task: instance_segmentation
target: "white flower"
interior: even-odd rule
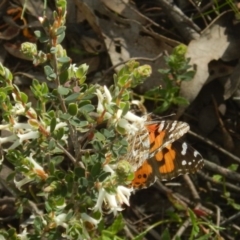
[[[102,93],[98,88],[96,91],[96,94],[98,98],[97,113],[101,114],[102,113],[103,113],[105,109],[103,104],[106,99],[106,94],[105,93],[105,97]],[[106,112],[104,115],[104,119],[109,119],[112,115],[110,113]],[[109,96],[107,97],[108,99],[109,97]]]
[[[135,123],[144,125],[144,122],[146,122],[146,118],[144,117],[139,117],[131,112],[129,110],[123,117],[122,115],[123,111],[122,109],[118,109],[115,115],[111,114],[106,110],[105,104],[111,105],[111,104],[115,105],[115,104],[112,100],[112,96],[109,90],[105,85],[103,88],[103,93],[98,89],[96,90],[96,94],[98,98],[98,102],[97,111],[99,114],[104,113],[104,119],[110,119],[112,120],[114,124],[118,125],[123,128],[127,131],[131,131],[133,127],[134,128],[133,130],[134,132],[138,131],[139,127],[132,125]],[[106,111],[105,113],[103,112]]]
[[[104,202],[109,210],[108,213],[114,212],[113,213],[115,216],[117,212],[117,211],[121,211],[124,209],[120,206],[124,203],[129,206],[129,200],[131,193],[133,190],[134,189],[129,189],[123,186],[118,186],[117,188],[117,192],[115,193],[108,193],[105,189],[101,187],[99,190],[99,193],[96,205],[94,206],[92,210],[94,211],[98,211],[102,212],[102,206],[103,202]]]
[[[33,158],[32,155],[33,157],[33,152],[32,154],[31,152],[29,157],[26,157],[26,158],[29,162],[33,164],[33,171],[40,177],[45,180],[48,176],[47,172],[46,174],[42,166],[37,163]]]
[[[111,103],[112,101],[112,97],[110,92],[106,86],[104,84],[105,99],[106,97],[107,103]]]
[[[70,64],[69,69],[71,71],[76,72],[78,70],[78,66],[77,68],[75,62],[74,64]]]
[[[28,233],[25,227],[23,231],[21,234],[17,234],[18,237],[22,240],[27,240],[30,238],[27,237],[27,233]]]
[[[104,98],[103,95],[99,89],[97,89],[96,92],[96,94],[98,98],[98,102],[97,111],[98,113],[102,113],[104,111],[103,102]]]
[[[78,69],[78,67],[76,67],[76,64],[70,64],[69,69],[68,67],[68,71],[69,79],[75,77],[76,77],[76,73]]]
[[[25,112],[25,108],[22,103],[17,102],[13,107],[11,111],[13,113],[16,115],[19,115]],[[12,94],[14,99],[16,100],[16,94]]]
[[[20,144],[25,140],[31,139],[35,139],[39,137],[39,132],[37,131],[29,131],[29,132],[22,134],[17,134],[18,138],[19,138]]]
[[[94,225],[95,229],[96,228],[101,220],[101,218],[98,220],[95,219],[91,217],[85,213],[83,213],[82,212],[81,217],[84,222],[88,222]]]
[[[127,188],[123,186],[118,186],[117,189],[117,193],[116,197],[118,201],[121,205],[124,203],[128,206],[130,205],[129,201],[131,194],[133,190],[132,188]]]
[[[13,128],[17,130],[18,129],[32,129],[32,126],[30,124],[26,123],[20,123],[16,122],[13,126]]]
[[[116,215],[118,211],[122,211],[123,209],[118,203],[117,198],[116,200],[116,195],[110,194],[106,192],[106,199],[107,205],[109,208],[109,209],[108,213],[112,213],[112,211],[114,215]]]
[[[115,172],[109,164],[107,164],[103,166],[103,170],[106,172],[112,173],[111,174],[112,176]]]
[[[57,124],[56,123],[55,130],[58,130],[59,129],[67,126],[67,123],[63,122],[61,122]]]
[[[17,181],[14,179],[15,186],[20,190],[21,190],[21,187],[26,184],[32,181],[33,181],[33,179],[28,177],[25,177],[25,178],[19,181]]]
[[[67,123],[63,122],[60,122],[56,124],[55,129],[56,130],[61,129],[59,128],[63,128],[67,126]],[[50,126],[48,126],[46,130],[49,132],[50,132]]]
[[[65,222],[67,221],[66,219],[67,215],[66,213],[63,213],[59,214],[60,215],[54,217],[54,220],[57,226],[61,226],[65,228],[69,227],[67,226],[69,225]]]
[[[124,118],[132,122],[137,122],[142,123],[146,121],[146,118],[144,117],[140,117],[136,115],[129,111],[124,115]]]
[[[26,161],[27,159],[33,166],[33,168],[31,169],[27,169],[30,171],[32,170],[35,174],[44,180],[48,177],[48,174],[46,173],[45,172],[42,166],[41,166],[34,160],[32,156],[33,156],[33,153],[31,153],[29,157],[26,157]],[[16,181],[14,178],[14,182],[16,186],[20,191],[21,189],[21,187],[26,184],[34,180],[34,178],[33,178],[28,177],[28,176],[23,179],[19,181]]]
[[[97,211],[102,212],[102,204],[104,200],[105,194],[106,193],[105,189],[101,188],[100,187],[97,201],[95,205],[92,209],[93,211]]]

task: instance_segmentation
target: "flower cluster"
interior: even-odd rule
[[[146,121],[146,117],[140,117],[129,111],[128,111],[123,114],[123,110],[119,108],[116,112],[111,113],[106,110],[115,105],[113,98],[108,88],[104,85],[102,92],[98,88],[96,92],[98,99],[97,113],[102,116],[104,120],[107,120],[117,128],[118,127],[123,128],[128,143],[132,142],[132,141],[138,133],[139,129],[143,128]],[[94,211],[98,211],[102,212],[102,205],[104,204],[108,210],[108,213],[112,212],[116,215],[117,211],[123,211],[122,205],[125,204],[129,207],[129,198],[134,189],[119,185],[115,186],[115,191],[110,191],[103,187],[107,185],[107,183],[114,179],[118,173],[116,171],[118,164],[111,164],[111,160],[106,166],[105,164],[103,170],[112,174],[107,178],[103,182],[98,184],[98,199],[96,204],[93,208]],[[129,164],[123,164],[124,168],[123,172],[129,173]],[[127,154],[126,156],[121,156],[121,159],[127,158]]]

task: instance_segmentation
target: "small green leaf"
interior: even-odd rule
[[[60,164],[64,159],[64,156],[52,156],[51,159],[51,164],[52,162],[55,166]]]
[[[77,167],[74,169],[74,173],[78,178],[85,177],[85,170],[83,168]]]
[[[55,2],[57,3],[56,4],[58,8],[66,9],[67,5],[66,0],[59,0]]]
[[[87,72],[89,68],[90,67],[86,64],[83,64],[79,66],[76,72],[76,77],[80,79],[81,79],[86,76]],[[84,83],[82,82],[80,81],[80,83]]]
[[[98,162],[99,163],[95,163],[92,168],[90,172],[92,177],[95,177],[99,175],[101,171],[102,167],[102,164]]]
[[[57,61],[60,63],[68,63],[72,60],[68,57],[67,56],[63,57],[57,58]]]
[[[219,175],[213,175],[212,179],[217,182],[220,182],[223,178],[223,176]]]
[[[94,138],[98,141],[105,141],[105,137],[102,133],[98,132],[95,132],[94,134]]]
[[[77,104],[73,103],[70,103],[68,106],[68,113],[72,116],[78,115],[77,114],[78,112],[78,108]]]
[[[50,50],[51,53],[54,54],[57,52],[57,48],[55,47],[51,47]]]
[[[95,108],[93,105],[89,104],[85,105],[84,106],[79,108],[79,111],[87,113],[92,112]]]
[[[56,118],[55,117],[51,119],[50,128],[50,132],[52,133],[55,129],[57,122]]]
[[[62,120],[68,120],[72,118],[72,116],[71,115],[67,113],[64,113],[59,116]]]
[[[172,100],[173,103],[179,105],[189,105],[189,101],[185,98],[181,97],[174,97]]]
[[[124,76],[120,76],[118,79],[118,84],[120,87],[124,87],[129,80],[129,75],[122,75]]]
[[[21,92],[20,94],[21,98],[21,101],[26,104],[28,101],[28,97],[25,93]]]
[[[44,67],[44,71],[46,76],[49,81],[54,80],[55,80],[57,76],[56,75],[51,67],[47,65],[47,66]]]
[[[125,225],[124,220],[121,214],[120,213],[114,221],[113,224],[109,227],[107,229],[108,232],[111,232],[112,235],[116,235],[118,232],[122,230]]]
[[[53,73],[54,73],[53,69],[49,66],[48,65],[44,67],[44,71],[47,76]]]
[[[128,102],[120,102],[120,108],[121,108],[123,112],[122,111],[122,116],[126,115],[127,111],[128,112],[130,108],[130,103]]]
[[[195,239],[196,240],[204,240],[215,239],[211,237],[213,234],[213,232],[208,233],[210,234],[206,234],[200,237]]]
[[[59,128],[57,131],[57,135],[56,136],[58,140],[62,139],[62,136],[63,138],[65,131],[64,133],[64,128]]]
[[[237,171],[237,170],[239,166],[239,164],[232,164],[227,168],[232,171]]]
[[[35,36],[38,38],[42,37],[41,36],[41,31],[37,30],[35,31],[34,32]]]
[[[161,105],[161,106],[156,108],[154,111],[154,112],[159,113],[161,113],[169,109],[171,105],[172,104],[166,101],[164,101]]]
[[[75,101],[79,98],[80,94],[81,93],[75,93],[71,94],[65,98],[66,103],[67,102],[71,102]]]
[[[170,235],[169,230],[167,227],[166,229],[164,229],[163,233],[161,235],[161,239],[164,240],[171,240],[172,239]]]
[[[56,32],[56,34],[57,36],[61,34],[66,30],[66,26],[62,26],[58,28]]]
[[[59,94],[63,96],[68,94],[70,91],[70,89],[62,86],[59,86],[58,89],[57,88]]]
[[[98,180],[101,182],[103,182],[107,177],[111,175],[111,173],[107,172],[103,172],[98,176]]]
[[[73,118],[75,119],[71,119],[69,120],[70,124],[76,127],[77,127],[80,132],[85,132],[89,130],[88,128],[84,129],[83,128],[87,126],[88,126],[89,122],[88,124],[88,121],[84,121],[79,119]],[[86,131],[81,131],[84,130]]]
[[[50,139],[48,146],[49,151],[53,151],[56,147],[56,143],[54,139]]]
[[[61,84],[65,84],[68,80],[69,75],[68,77],[68,71],[67,70],[63,70],[63,66],[61,69],[62,70],[59,76],[59,79]]]
[[[65,37],[65,32],[61,33],[57,38],[57,44],[60,44],[63,40]]]
[[[56,199],[55,202],[56,206],[63,206],[65,202],[64,198],[62,197],[60,197]]]
[[[109,139],[115,137],[115,134],[113,130],[103,129],[101,132],[103,133],[105,137]]]
[[[98,151],[102,151],[103,147],[103,144],[101,142],[97,141],[93,141],[92,144],[94,149]]]

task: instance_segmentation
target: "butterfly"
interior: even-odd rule
[[[167,121],[153,122],[149,122],[138,131],[134,137],[129,139],[129,144],[130,148],[127,158],[130,163],[133,167],[134,173],[134,178],[129,186],[131,186],[136,189],[146,188],[152,185],[157,179],[161,180],[170,180],[180,175],[188,173],[193,173],[202,168],[204,164],[203,158],[198,151],[197,151],[184,141],[180,141],[182,136],[190,130],[189,126],[186,122],[176,121],[165,120]]]

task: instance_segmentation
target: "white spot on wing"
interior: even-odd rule
[[[182,155],[186,155],[186,152],[188,147],[186,143],[187,142],[183,142],[182,147],[181,155],[182,153]]]
[[[194,157],[198,157],[196,156],[200,155],[199,152],[198,153],[195,149],[194,153]]]
[[[182,164],[184,167],[187,163],[187,161],[186,160],[182,160]]]

